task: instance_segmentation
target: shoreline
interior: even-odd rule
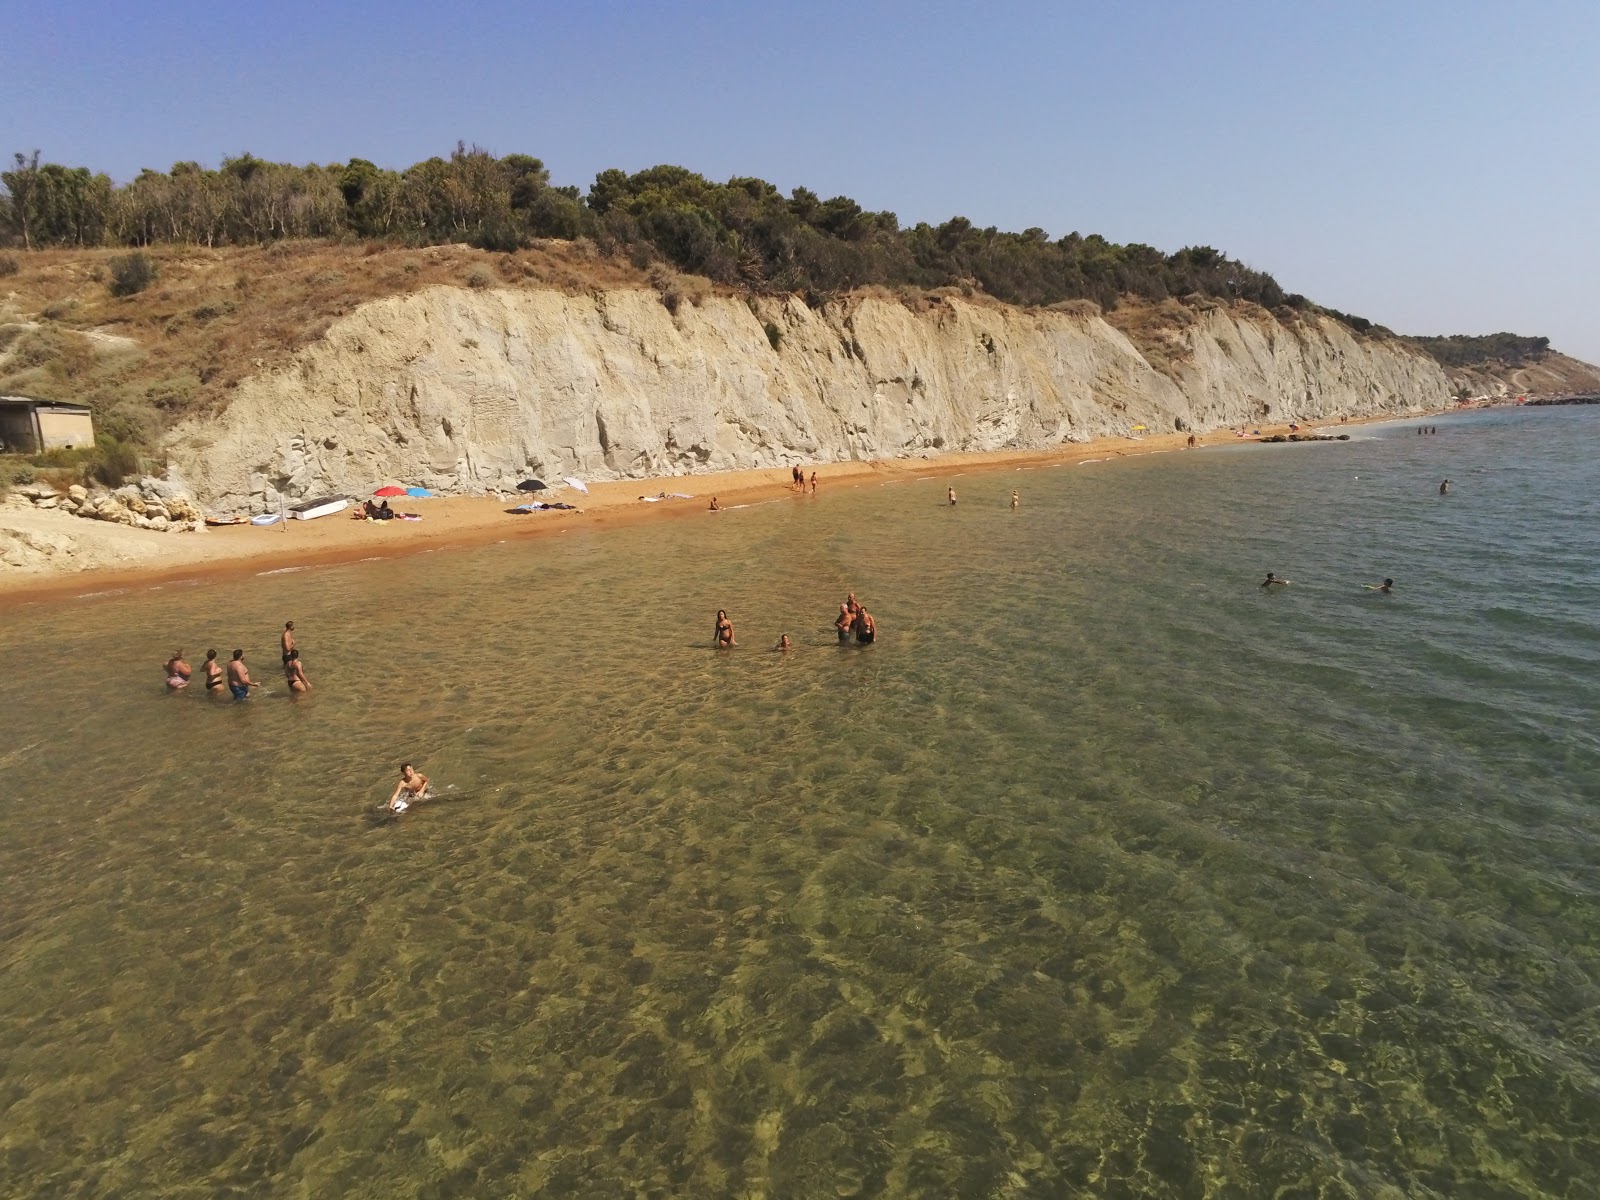
[[[580,510],[508,515],[506,509],[519,502],[492,497],[451,497],[403,502],[421,512],[420,523],[354,521],[343,513],[309,522],[216,527],[201,534],[152,533],[51,512],[25,513],[31,526],[73,535],[81,525],[127,548],[142,547],[146,557],[83,569],[7,570],[0,574],[0,611],[23,604],[123,595],[130,591],[253,576],[279,570],[318,567],[554,536],[575,531],[593,532],[708,513],[709,497],[716,495],[723,509],[790,498],[799,502],[812,497],[794,490],[787,466],[590,483],[590,496],[562,494],[566,502],[581,501]],[[806,475],[817,472],[820,492],[841,487],[1014,468],[1068,465],[1091,459],[1130,458],[1185,449],[1187,433],[1095,439],[1048,449],[953,453],[924,458],[849,461],[806,465]],[[1424,418],[1456,409],[1351,419],[1341,428]],[[1258,443],[1221,430],[1197,436],[1197,448]],[[690,498],[642,503],[638,497],[680,491]],[[1288,432],[1287,424],[1260,427],[1262,437]],[[1342,427],[1321,423],[1305,426],[1316,431]]]

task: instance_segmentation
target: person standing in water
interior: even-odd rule
[[[182,648],[175,650],[163,667],[166,686],[171,691],[176,691],[187,687],[193,671],[184,660]]]
[[[716,618],[715,631],[715,644],[717,648],[728,648],[736,645],[733,625],[727,616],[725,610],[718,610]]]
[[[400,769],[400,779],[387,803],[387,807],[392,811],[403,812],[412,804],[430,798],[427,791],[429,783],[428,778],[415,771],[411,763],[404,763]]]
[[[818,473],[814,469],[810,474],[810,492],[813,496],[817,493],[818,483]]]
[[[298,649],[292,649],[289,654],[284,666],[286,681],[291,693],[301,693],[308,692],[311,688],[302,666]]]
[[[855,633],[858,644],[867,645],[874,642],[876,630],[875,621],[869,612],[862,608],[857,615],[855,625]]]
[[[225,682],[223,666],[216,661],[217,650],[213,649],[208,649],[204,665],[205,683],[208,694],[220,690]]]
[[[1274,587],[1289,586],[1292,581],[1276,577],[1274,573],[1269,571],[1266,575],[1265,580],[1260,584],[1260,588],[1269,590]]]
[[[1010,504],[1010,508],[1014,511],[1018,509],[1020,505],[1020,495],[1018,491],[1014,490],[1011,495]]]
[[[1441,482],[1439,489],[1439,495],[1448,495],[1451,481],[1447,478]]]
[[[231,692],[235,701],[248,700],[251,689],[261,685],[250,679],[248,669],[243,660],[245,652],[241,649],[235,649],[227,668],[227,676]]]
[[[854,622],[854,616],[847,603],[842,603],[835,623],[835,627],[837,632],[839,645],[843,645],[848,643],[850,635]]]
[[[955,490],[952,485],[947,490],[948,505],[954,507],[957,503],[957,499]]]
[[[280,640],[283,664],[287,664],[296,649],[296,642],[294,634],[294,621],[287,621],[285,625]]]

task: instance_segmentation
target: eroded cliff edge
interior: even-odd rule
[[[1163,431],[1406,412],[1449,404],[1457,385],[1434,360],[1396,340],[1359,338],[1333,319],[1313,315],[1288,325],[1251,306],[1201,305],[1163,335],[1160,370],[1101,316],[1016,308],[953,296],[930,297],[913,306],[892,298],[854,297],[813,310],[797,299],[707,296],[669,312],[655,291],[623,289],[589,293],[438,287],[363,304],[281,368],[246,379],[222,415],[185,422],[169,439],[170,461],[212,508],[258,510],[282,497],[368,492],[381,482],[400,481],[454,493],[509,487],[529,475],[617,478],[961,451],[1042,448],[1145,427]]]

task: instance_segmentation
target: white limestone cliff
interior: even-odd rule
[[[286,497],[367,492],[392,480],[456,493],[508,488],[529,475],[602,479],[962,451],[1038,448],[1146,427],[1166,431],[1411,411],[1448,404],[1456,385],[1432,359],[1392,340],[1359,338],[1334,320],[1310,316],[1288,326],[1257,309],[1202,305],[1166,334],[1163,374],[1103,318],[940,296],[909,306],[894,298],[854,297],[813,311],[797,299],[709,296],[670,313],[653,290],[617,290],[589,293],[437,288],[366,304],[342,319],[283,368],[245,380],[223,414],[176,428],[168,446],[172,463],[212,508],[250,510]]]

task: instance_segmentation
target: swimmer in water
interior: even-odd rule
[[[166,685],[169,690],[176,691],[187,687],[192,673],[190,666],[184,661],[182,648],[174,651],[172,655],[163,667]]]
[[[1395,581],[1391,578],[1385,578],[1381,584],[1368,584],[1364,585],[1366,589],[1387,594],[1391,593]]]
[[[724,648],[731,647],[736,645],[733,626],[724,610],[718,610],[716,618],[715,631],[715,644],[717,648]]]
[[[1451,481],[1447,478],[1440,483],[1439,492],[1440,495],[1448,495]]]
[[[235,701],[242,701],[249,698],[250,690],[261,685],[250,679],[248,669],[243,660],[244,653],[243,649],[235,649],[227,668],[227,676],[231,692]]]
[[[835,622],[835,626],[838,636],[840,646],[848,643],[854,620],[854,616],[847,602],[840,605],[840,610]]]
[[[208,694],[220,690],[223,686],[225,681],[223,667],[216,660],[217,651],[213,649],[208,649],[204,663],[205,683]]]
[[[403,812],[412,804],[429,798],[427,792],[429,781],[427,777],[416,772],[411,763],[404,763],[400,769],[400,779],[387,803],[387,807],[392,811]]]
[[[1020,496],[1018,491],[1014,490],[1011,495],[1010,504],[1010,508],[1014,511],[1018,509],[1020,505]]]
[[[1274,573],[1268,572],[1265,579],[1260,586],[1263,589],[1269,589],[1276,586],[1289,586],[1292,581],[1276,577]]]
[[[291,693],[301,693],[308,692],[311,688],[301,663],[299,649],[291,649],[284,665],[286,680]]]
[[[792,644],[788,633],[783,633],[774,647],[774,651],[788,651],[792,649]]]
[[[863,608],[858,613],[855,625],[855,633],[858,644],[865,645],[873,643],[876,631],[875,622],[870,613]]]

